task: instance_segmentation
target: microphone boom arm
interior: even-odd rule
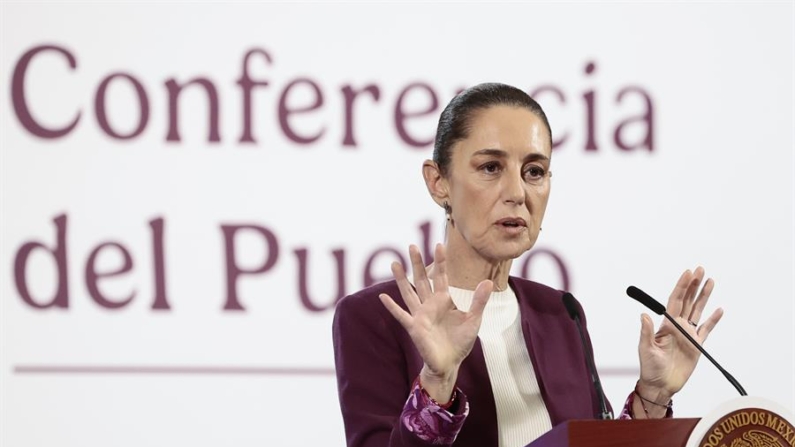
[[[742,396],[747,396],[747,393],[739,383],[731,374],[718,364],[716,360],[708,353],[703,348],[680,324],[666,311],[663,314],[702,354],[717,368],[736,389]]]

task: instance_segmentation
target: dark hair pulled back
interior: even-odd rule
[[[448,174],[451,157],[451,149],[454,144],[468,137],[471,126],[471,121],[476,112],[495,106],[502,105],[525,108],[539,117],[546,127],[551,142],[551,128],[542,107],[526,93],[519,89],[509,85],[498,83],[482,83],[467,89],[455,96],[445,108],[440,116],[435,139],[433,159],[439,167],[441,174],[445,176]]]

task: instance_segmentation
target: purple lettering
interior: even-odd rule
[[[617,126],[614,133],[614,141],[617,147],[623,150],[631,150],[645,147],[650,153],[654,149],[653,126],[653,106],[649,94],[639,87],[627,87],[619,91],[616,97],[616,103],[619,104],[627,93],[637,93],[643,98],[646,109],[642,115],[626,119]],[[632,146],[624,142],[621,136],[624,128],[633,123],[645,124],[646,135],[639,142]]]
[[[59,129],[48,129],[41,125],[35,120],[30,112],[25,96],[25,77],[28,66],[33,58],[39,53],[46,51],[55,51],[65,56],[71,69],[76,69],[76,59],[69,51],[59,46],[46,45],[35,47],[25,53],[17,63],[14,69],[12,80],[12,102],[15,113],[22,126],[32,134],[38,137],[46,139],[52,139],[59,138],[66,135],[72,131],[77,124],[82,113],[79,110],[71,123]]]
[[[590,90],[583,94],[586,107],[585,117],[586,127],[586,138],[585,151],[595,151],[598,149],[596,144],[595,137],[596,116],[595,109],[595,90]],[[585,73],[590,76],[595,70],[596,66],[593,62],[589,62],[585,68]]]
[[[535,89],[530,95],[534,100],[543,93],[548,92],[553,93],[561,104],[565,104],[566,102],[564,93],[560,89],[555,86],[551,85],[542,85]],[[564,144],[568,138],[569,135],[568,132],[564,132],[562,136],[558,139],[552,141],[552,148],[553,150]],[[559,134],[562,132],[555,132]]]
[[[181,141],[178,125],[178,98],[183,88],[193,84],[197,84],[203,87],[208,96],[209,126],[208,142],[220,142],[218,118],[219,114],[219,104],[217,91],[213,83],[209,80],[205,78],[196,78],[180,85],[173,79],[169,79],[165,84],[169,95],[169,131],[166,140],[170,142],[177,142]]]
[[[416,118],[431,115],[435,115],[438,107],[438,100],[437,96],[433,90],[428,84],[420,83],[413,83],[404,88],[401,92],[395,105],[394,114],[395,125],[400,138],[407,144],[416,148],[423,148],[432,144],[434,140],[434,137],[424,140],[420,140],[409,135],[406,125],[407,118]],[[423,110],[411,112],[404,111],[404,102],[407,96],[413,90],[420,90],[426,92],[430,100],[430,105]]]
[[[105,242],[96,247],[90,254],[86,264],[85,275],[86,285],[91,296],[100,306],[110,309],[115,309],[123,307],[130,303],[137,292],[132,291],[128,297],[119,300],[113,301],[104,296],[99,289],[98,280],[102,278],[106,278],[120,275],[131,271],[133,266],[132,259],[127,249],[117,242]],[[115,248],[123,256],[123,263],[121,267],[116,270],[107,271],[102,273],[96,271],[96,259],[101,251],[107,248]]]
[[[351,146],[355,147],[356,143],[353,130],[353,104],[358,95],[364,92],[370,93],[376,103],[380,98],[380,90],[376,85],[370,84],[360,90],[355,90],[349,85],[344,86],[341,90],[345,100],[345,109],[344,113],[345,121],[345,131],[342,146]]]
[[[335,298],[329,303],[325,305],[318,305],[313,302],[309,295],[308,288],[308,269],[307,265],[308,249],[297,249],[293,251],[298,259],[298,268],[299,266],[298,278],[299,294],[301,302],[307,310],[314,312],[320,312],[334,307],[338,301],[344,297],[346,292],[345,275],[345,252],[341,249],[333,250],[332,253],[336,262],[336,273],[337,289]]]
[[[279,122],[282,130],[288,138],[297,143],[302,144],[309,144],[319,139],[325,131],[325,128],[321,128],[315,135],[309,136],[303,136],[299,135],[291,128],[289,119],[292,114],[307,113],[319,109],[324,103],[322,92],[317,84],[308,78],[298,78],[287,85],[280,96],[278,113],[279,117]],[[314,100],[312,104],[307,106],[292,108],[288,108],[288,102],[287,98],[289,94],[296,86],[303,84],[307,85],[311,87],[314,93]]]
[[[55,247],[51,249],[39,242],[28,242],[22,245],[16,255],[14,265],[15,281],[18,292],[23,301],[32,307],[39,309],[53,307],[67,309],[69,300],[68,295],[68,282],[66,248],[66,235],[67,217],[64,213],[53,218],[56,228],[56,238]],[[26,277],[27,261],[32,251],[37,248],[42,249],[51,254],[55,262],[58,273],[56,294],[48,302],[40,303],[35,301],[28,290]]]
[[[237,290],[237,283],[239,278],[243,275],[259,274],[267,271],[274,266],[278,258],[278,241],[275,235],[267,228],[255,225],[223,225],[221,226],[224,237],[224,241],[226,264],[226,290],[227,290],[224,310],[245,310],[239,301]],[[246,270],[238,266],[235,250],[235,238],[237,231],[246,230],[253,231],[261,235],[266,241],[268,249],[265,260],[260,267]]]
[[[111,137],[124,140],[133,138],[141,134],[145,128],[147,124],[149,116],[149,104],[147,95],[142,85],[132,76],[125,73],[115,73],[106,77],[100,84],[96,93],[95,100],[95,112],[98,123],[104,132]],[[138,125],[134,131],[127,135],[120,134],[111,128],[107,118],[105,97],[107,88],[111,81],[116,78],[120,78],[127,79],[134,87],[138,98],[139,114],[139,118]]]
[[[153,258],[155,294],[152,307],[153,310],[169,310],[170,308],[167,300],[166,289],[165,258],[163,244],[164,218],[157,218],[150,221],[149,224],[152,231],[153,251]]]
[[[372,274],[372,267],[376,259],[383,254],[390,254],[394,255],[396,261],[398,261],[406,270],[407,266],[406,261],[399,251],[393,248],[387,247],[386,247],[375,250],[368,258],[365,265],[363,279],[364,287],[368,287],[374,284],[393,279],[393,275],[391,273],[388,275],[376,277]],[[427,262],[427,259],[423,259]]]
[[[248,67],[250,57],[255,54],[261,55],[269,65],[273,62],[271,56],[264,49],[252,49],[245,54],[242,65],[242,73],[240,78],[236,83],[241,86],[243,98],[243,133],[239,141],[249,143],[256,143],[251,129],[252,115],[252,91],[255,86],[266,86],[270,83],[266,81],[255,81],[250,78]]]
[[[560,274],[560,284],[557,288],[561,290],[569,290],[571,286],[570,278],[565,264],[562,258],[550,249],[541,249],[532,249],[527,255],[521,267],[521,277],[528,279],[532,279],[530,266],[534,259],[539,256],[542,255],[549,257],[554,262],[558,269]]]

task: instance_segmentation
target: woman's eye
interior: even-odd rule
[[[543,178],[546,174],[546,170],[539,166],[529,166],[525,171],[525,177],[528,181],[535,180],[539,180]]]
[[[487,173],[491,174],[498,173],[500,170],[500,166],[498,163],[494,162],[490,162],[485,164],[481,166],[481,170],[485,171]]]

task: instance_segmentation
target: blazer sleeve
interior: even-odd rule
[[[420,371],[413,360],[414,352],[407,353],[402,345],[400,331],[404,331],[383,306],[377,296],[378,292],[368,293],[360,293],[343,298],[336,307],[332,330],[338,391],[348,447],[421,447],[434,445],[425,441],[401,422],[401,415],[411,395],[413,381]],[[405,306],[394,293],[396,289],[387,291],[400,305]]]

